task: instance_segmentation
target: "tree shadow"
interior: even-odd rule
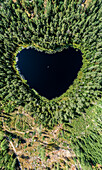
[[[7,136],[11,138],[12,136],[13,139],[17,139],[18,137],[19,140],[19,142],[20,140],[22,144],[27,142],[25,141],[27,140],[25,140],[21,137],[6,130],[5,133]]]
[[[71,132],[67,130],[63,130],[66,132],[71,134]]]
[[[26,159],[30,159],[29,156],[25,156],[23,153],[21,156],[21,158]]]
[[[54,143],[50,143],[52,144],[47,144],[48,149],[50,147],[55,149],[58,150],[60,149],[60,147]]]
[[[42,136],[45,138],[50,138],[47,136]]]

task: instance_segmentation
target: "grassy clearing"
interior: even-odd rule
[[[100,167],[102,163],[101,149],[102,137],[102,101],[100,101],[96,103],[95,102],[93,107],[89,107],[80,117],[74,119],[69,123],[65,127],[65,124],[61,124],[54,126],[53,130],[45,128],[34,122],[34,118],[30,117],[30,113],[25,113],[23,107],[17,107],[15,111],[9,114],[5,112],[1,108],[1,122],[3,122],[3,130],[6,136],[8,136],[11,141],[16,149],[17,154],[22,167],[37,168],[41,167],[46,169],[48,167],[52,169],[55,167],[57,168],[58,166],[64,170],[67,165],[69,169],[77,163],[77,167],[80,166],[79,160],[83,169],[83,170],[87,168],[90,170],[94,168]],[[58,162],[58,164],[55,163]]]
[[[40,128],[38,124],[34,124],[34,118],[32,118],[29,114],[23,112],[23,107],[19,107],[17,111],[16,109],[12,114],[7,114],[5,118],[3,111],[1,116],[3,123],[3,130],[8,137],[9,135],[9,137],[13,144],[16,149],[17,154],[22,167],[28,168],[28,167],[32,169],[35,168],[41,167],[46,169],[48,167],[52,169],[55,167],[57,168],[58,166],[63,169],[65,169],[65,165],[69,167],[74,166],[74,160],[75,155],[71,148],[69,148],[69,143],[71,142],[67,140],[66,135],[64,137],[63,130],[64,132],[63,124],[61,124],[57,126],[55,126],[53,130],[51,130],[41,127]],[[9,116],[11,120],[8,122],[6,121]],[[10,149],[12,150],[11,146]],[[55,163],[58,162],[58,164]]]

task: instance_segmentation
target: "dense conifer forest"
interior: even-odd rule
[[[79,160],[79,165],[83,170],[98,169],[102,168],[102,0],[92,0],[88,5],[84,4],[82,0],[59,0],[61,1],[53,0],[2,0],[0,4],[0,19],[1,17],[0,26],[0,67],[0,169],[23,169],[24,166],[22,162],[29,157],[23,155],[20,159],[14,148],[14,143],[18,138],[18,148],[25,146],[23,150],[27,148],[26,141],[32,140],[29,147],[34,147],[35,134],[34,129],[35,125],[47,129],[52,130],[60,124],[63,125],[61,133],[63,139],[67,141],[71,149],[73,149],[76,155],[73,161],[76,165]],[[30,89],[29,85],[27,85],[27,80],[22,79],[16,67],[16,55],[24,48],[34,48],[39,51],[51,54],[62,51],[62,50],[70,46],[80,50],[83,54],[83,64],[78,73],[77,77],[67,91],[59,97],[51,100],[39,95],[34,89]],[[56,169],[65,169],[71,168],[67,161],[61,164],[56,162],[52,167],[48,163],[47,167],[45,153],[47,149],[41,146],[38,150],[41,155],[39,156],[43,164],[36,165],[34,160],[30,169],[35,168]],[[38,134],[41,136],[42,132],[38,130]],[[29,136],[31,131],[33,136]],[[44,137],[42,137],[42,138],[44,142]]]

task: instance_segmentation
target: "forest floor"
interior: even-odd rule
[[[89,4],[92,0],[86,0],[85,3],[84,2],[82,5],[83,7],[84,5],[85,4],[87,8]]]
[[[89,3],[93,0],[86,0],[85,3],[83,3],[82,6],[85,6],[83,4],[86,4],[86,7],[88,7]],[[47,1],[49,0],[44,0],[44,6],[46,9]],[[16,0],[13,0],[14,3],[16,3]],[[53,0],[52,0],[53,4],[54,4]],[[45,10],[45,12],[46,12],[46,11]]]
[[[14,3],[16,3],[16,0],[13,0]]]
[[[66,170],[66,168],[70,170],[76,170],[77,168],[81,169],[80,163],[78,161],[75,154],[71,148],[70,147],[70,142],[68,138],[67,139],[68,130],[67,132],[64,128],[62,123],[54,127],[53,130],[48,129],[41,126],[39,128],[39,125],[34,123],[34,118],[32,118],[29,114],[24,112],[23,108],[19,107],[18,110],[14,111],[12,114],[8,114],[8,115],[5,113],[5,119],[2,114],[3,127],[3,130],[11,142],[9,143],[10,151],[11,153],[12,151],[16,154],[22,168],[22,170],[27,167],[27,170],[33,170],[37,168],[37,170],[39,170],[44,169],[42,170],[48,169],[48,168],[52,170],[58,166],[59,166],[60,170]],[[6,123],[7,117],[11,119],[11,121]],[[26,128],[28,129],[24,130],[24,126],[28,127]],[[74,160],[76,157],[76,161]]]

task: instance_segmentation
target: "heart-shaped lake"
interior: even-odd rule
[[[18,68],[20,73],[27,81],[27,83],[30,87],[31,88],[35,89],[39,94],[45,97],[50,100],[51,99],[59,96],[66,92],[66,91],[71,84],[73,84],[74,79],[77,77],[78,72],[80,69],[82,65],[82,54],[80,50],[76,51],[76,49],[69,47],[68,49],[64,49],[62,52],[58,52],[54,54],[48,54],[44,52],[40,52],[34,49],[35,48],[23,49],[19,54],[18,52],[17,59],[18,57],[17,68]]]

